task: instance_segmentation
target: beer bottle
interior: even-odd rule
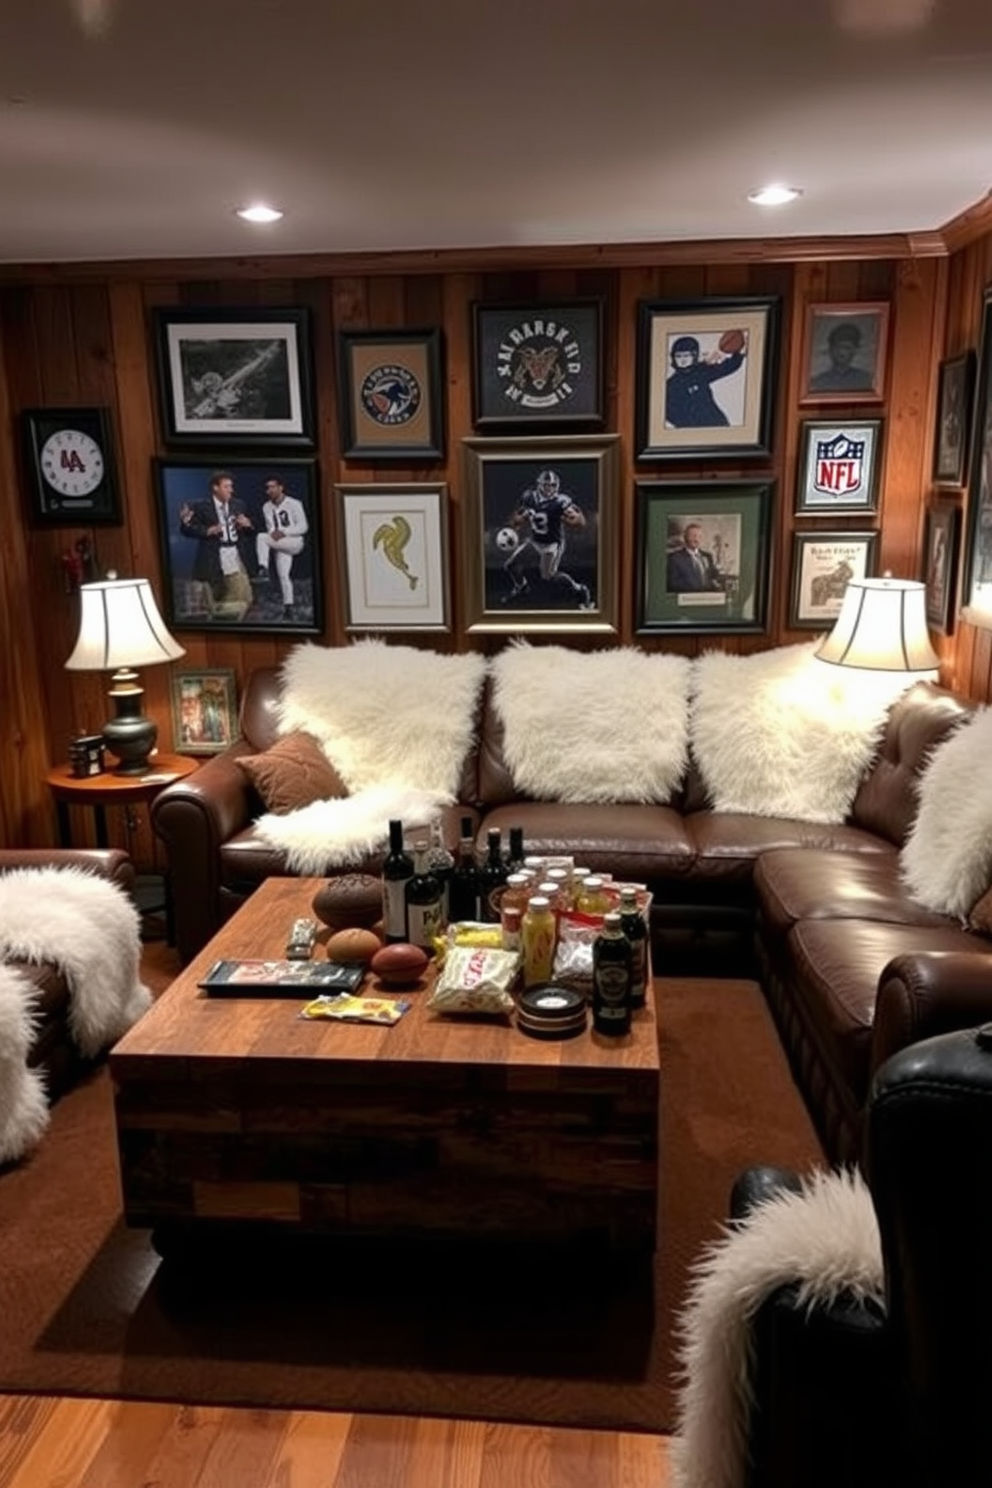
[[[461,821],[457,860],[449,884],[449,921],[456,923],[462,921],[478,921],[480,917],[478,871],[475,860],[474,833],[472,817],[462,817]]]
[[[631,1005],[634,1010],[645,1006],[648,959],[648,932],[646,923],[638,908],[636,888],[626,888],[621,890],[620,902],[621,928],[631,946],[632,956],[631,985]]]
[[[631,1026],[631,1002],[630,998],[632,957],[631,945],[622,931],[620,911],[612,910],[605,914],[602,932],[596,938],[593,948],[593,986],[592,1009],[594,1031],[607,1036],[621,1036],[629,1033]]]
[[[523,831],[522,826],[511,826],[509,830],[509,845],[506,863],[508,873],[514,873],[524,866],[525,861]]]
[[[479,871],[480,918],[486,921],[499,921],[499,914],[492,901],[493,891],[503,888],[508,876],[501,849],[501,834],[499,829],[490,829],[487,834],[488,851]]]
[[[421,948],[430,955],[435,955],[434,938],[443,933],[441,885],[429,867],[429,844],[425,840],[414,844],[414,874],[406,882],[406,900],[407,932],[410,943]]]

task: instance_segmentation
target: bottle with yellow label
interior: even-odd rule
[[[524,987],[529,987],[550,981],[553,969],[556,935],[556,920],[547,897],[540,895],[533,895],[522,920],[521,933]]]

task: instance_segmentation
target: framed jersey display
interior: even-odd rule
[[[570,424],[600,427],[603,423],[602,332],[602,304],[593,300],[550,305],[473,305],[473,422],[478,429],[503,428],[525,424],[546,426]]]
[[[397,461],[444,459],[444,418],[441,331],[434,330],[342,331],[338,333],[338,379],[341,455],[346,459]]]
[[[591,631],[615,635],[617,628],[618,435],[580,436],[463,440],[465,489],[462,563],[465,621],[469,632],[534,633]]]
[[[113,437],[109,411],[103,408],[26,409],[22,415],[27,492],[31,521],[36,525],[60,526],[85,525],[115,525],[121,522]]]

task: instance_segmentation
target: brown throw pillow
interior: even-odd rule
[[[969,928],[986,935],[992,936],[992,886],[982,895],[971,909],[968,920]]]
[[[239,757],[237,763],[251,781],[268,810],[278,814],[284,814],[323,799],[345,797],[349,792],[313,736],[301,731],[287,734],[268,750],[258,754]]]

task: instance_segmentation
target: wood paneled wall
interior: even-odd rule
[[[777,480],[768,633],[760,637],[705,637],[705,644],[750,650],[811,638],[787,628],[799,428],[800,347],[807,303],[888,299],[892,307],[878,569],[915,577],[920,567],[924,499],[929,479],[937,360],[945,340],[951,350],[974,343],[981,286],[992,274],[992,238],[947,260],[929,244],[900,256],[853,258],[842,244],[783,258],[781,244],[767,254],[715,252],[697,262],[629,248],[611,268],[590,263],[590,251],[517,251],[511,260],[475,252],[465,267],[380,260],[358,272],[273,260],[199,266],[215,277],[194,279],[178,265],[134,266],[42,266],[21,276],[7,267],[0,278],[0,606],[5,628],[0,664],[4,701],[0,738],[0,833],[4,842],[43,845],[54,841],[54,815],[43,780],[48,767],[65,758],[69,739],[78,729],[98,730],[108,711],[105,678],[63,670],[77,630],[78,599],[66,591],[61,558],[81,530],[30,529],[26,522],[18,422],[20,409],[44,405],[108,405],[113,416],[124,505],[124,525],[92,531],[99,569],[146,576],[163,594],[151,459],[166,452],[159,429],[149,310],[157,305],[307,305],[312,310],[327,593],[325,643],[344,643],[334,483],[340,481],[409,479],[444,480],[450,491],[454,624],[447,646],[496,648],[503,640],[465,636],[460,598],[462,488],[459,441],[471,433],[470,307],[473,300],[525,301],[600,296],[605,306],[607,429],[620,433],[620,644],[633,643],[634,479],[674,472],[632,462],[637,300],[774,293],[783,298],[773,457],[733,467],[685,461],[676,471],[687,476],[769,475]],[[443,465],[402,468],[339,460],[333,335],[338,328],[441,325],[445,343],[448,451]],[[295,638],[183,634],[184,666],[231,666],[242,679],[252,667],[278,662]],[[989,641],[960,628],[957,636],[940,641],[946,679],[977,696],[990,695]],[[162,747],[173,747],[168,667],[145,670],[146,709],[157,719]],[[640,644],[694,653],[700,640],[648,638]],[[146,825],[128,843],[140,859],[152,856]],[[803,529],[838,526],[838,519],[801,519]]]

